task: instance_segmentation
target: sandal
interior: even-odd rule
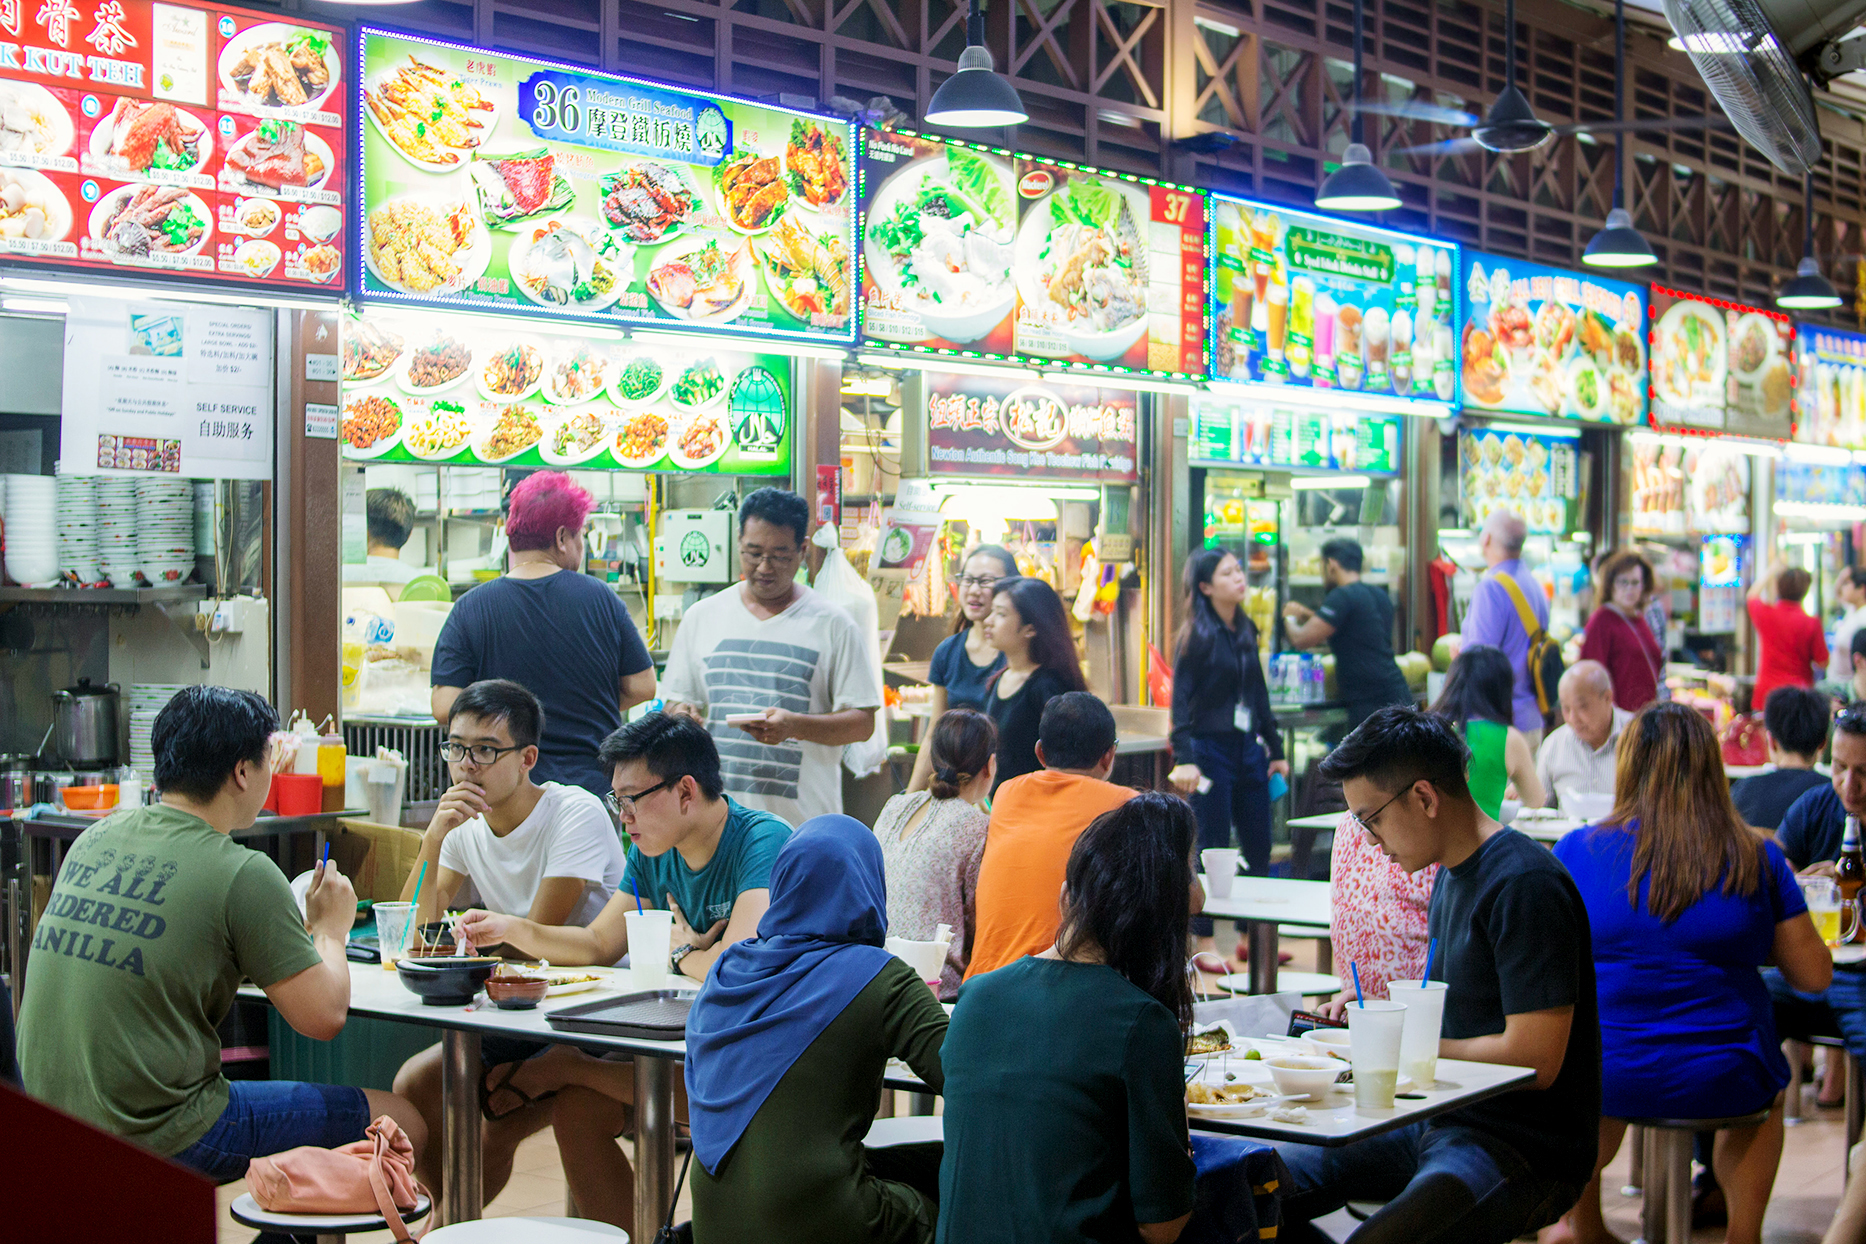
[[[546,1091],[534,1097],[513,1085],[512,1081],[517,1071],[525,1064],[518,1062],[504,1064],[505,1073],[498,1083],[490,1083],[490,1076],[500,1068],[491,1068],[483,1073],[479,1083],[479,1100],[481,1116],[488,1122],[496,1123],[532,1106],[546,1102],[557,1095],[557,1090]],[[491,1104],[491,1098],[502,1090],[519,1099],[519,1105],[505,1112],[495,1112]]]

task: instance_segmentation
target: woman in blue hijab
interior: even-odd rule
[[[846,815],[808,820],[781,848],[770,877],[770,903],[754,938],[732,945],[714,965],[688,1017],[686,1075],[696,1168],[692,1172],[694,1244],[929,1244],[934,1234],[940,1153],[937,1144],[866,1151],[862,1142],[877,1112],[887,1060],[898,1056],[938,1093],[944,1084],[940,1055],[948,1017],[918,972],[883,949],[887,908],[882,852],[873,832]]]

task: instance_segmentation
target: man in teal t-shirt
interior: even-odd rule
[[[673,911],[670,971],[697,983],[729,944],[754,936],[768,904],[770,870],[792,827],[772,813],[747,808],[725,795],[718,750],[705,727],[685,715],[653,713],[614,732],[602,743],[598,759],[612,775],[612,792],[604,799],[627,833],[632,848],[623,885],[587,927],[551,926],[478,909],[461,918],[464,930],[477,946],[501,942],[556,965],[615,963],[629,949],[625,914],[641,906]],[[553,1123],[572,1198],[583,1215],[627,1228],[633,1226],[632,1171],[613,1138],[626,1126],[626,1110],[633,1100],[633,1075],[628,1063],[604,1062],[561,1045],[522,1065],[487,1096],[489,1107],[504,1110],[506,1088],[532,1101],[556,1095]]]

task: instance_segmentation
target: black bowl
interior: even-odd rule
[[[493,958],[428,957],[419,959],[402,959],[397,961],[397,972],[403,986],[421,998],[426,1005],[469,1005],[499,963]]]

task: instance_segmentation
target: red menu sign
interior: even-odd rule
[[[86,269],[129,270],[341,292],[343,264],[348,50],[340,28],[314,22],[285,21],[222,6],[127,0],[0,0],[0,256]]]

